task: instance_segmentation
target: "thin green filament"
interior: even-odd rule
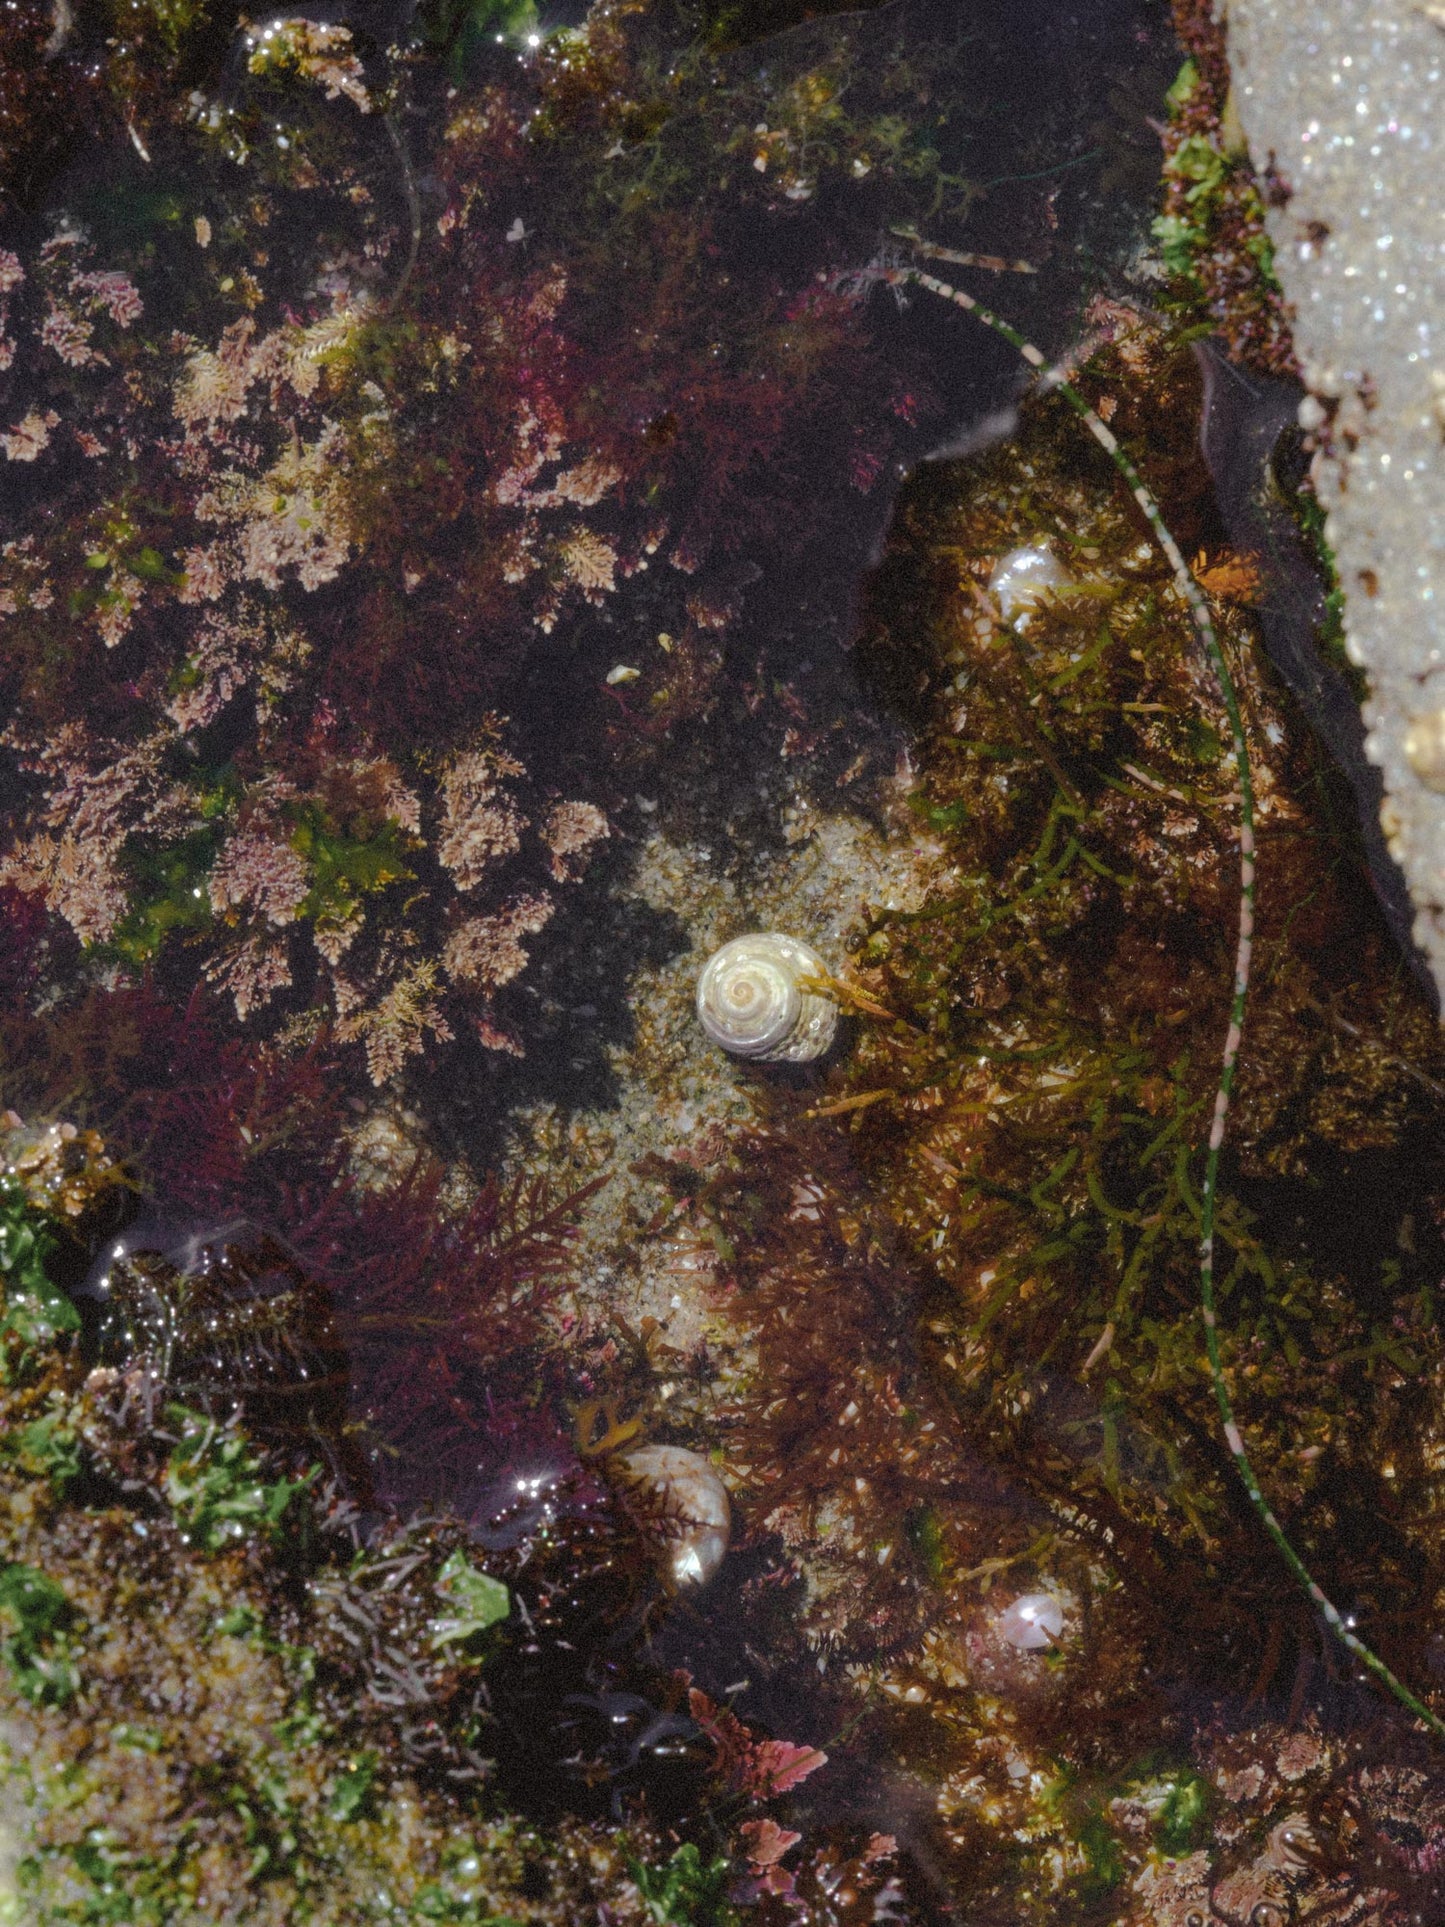
[[[1042,387],[1057,391],[1107,453],[1125,481],[1171,566],[1176,591],[1187,606],[1214,670],[1230,729],[1240,795],[1240,904],[1233,991],[1208,1143],[1201,1199],[1200,1244],[1200,1294],[1207,1360],[1227,1446],[1253,1509],[1278,1553],[1338,1641],[1406,1708],[1440,1738],[1445,1740],[1445,1722],[1425,1705],[1357,1634],[1318,1584],[1285,1533],[1262,1492],[1237,1422],[1220,1352],[1215,1287],[1215,1240],[1220,1154],[1239,1061],[1248,992],[1255,919],[1255,801],[1249,753],[1236,686],[1201,589],[1166,524],[1158,504],[1129,455],[1061,367],[1049,365],[1045,356],[1010,324],[972,296],[913,266],[884,268],[881,278],[893,285],[913,283],[961,307],[1008,342],[1031,368],[1038,370]],[[910,231],[897,232],[921,254],[943,259],[958,258],[921,240]]]

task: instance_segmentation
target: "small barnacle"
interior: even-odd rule
[[[698,1017],[709,1037],[729,1053],[758,1061],[809,1062],[823,1055],[833,1043],[839,1011],[833,1000],[806,987],[810,982],[826,982],[829,973],[820,955],[805,943],[774,931],[744,935],[727,943],[710,958],[699,978],[696,997]]]
[[[1405,757],[1412,771],[1421,784],[1432,791],[1445,793],[1445,706],[1410,717],[1403,744]]]

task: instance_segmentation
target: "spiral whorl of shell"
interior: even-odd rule
[[[821,1056],[832,1045],[839,1011],[830,999],[800,987],[806,979],[826,979],[829,973],[822,959],[809,945],[774,931],[744,935],[726,944],[711,957],[701,973],[697,989],[697,1014],[710,1039],[732,1054],[759,1061],[808,1062]]]

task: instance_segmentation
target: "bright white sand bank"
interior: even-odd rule
[[[1279,276],[1296,313],[1295,338],[1308,383],[1334,417],[1322,426],[1316,473],[1345,595],[1348,649],[1370,678],[1368,751],[1385,775],[1384,824],[1417,906],[1416,936],[1445,991],[1445,391],[1445,4],[1424,0],[1229,0],[1229,44],[1237,110],[1259,171],[1273,164],[1293,195],[1270,216]],[[1306,402],[1307,422],[1321,412]]]

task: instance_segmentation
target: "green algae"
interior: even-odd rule
[[[263,1461],[237,1433],[222,1428],[213,1419],[180,1406],[169,1406],[164,1417],[178,1436],[165,1469],[164,1492],[183,1539],[213,1554],[255,1532],[278,1539],[293,1502],[321,1476],[317,1467],[297,1479],[265,1479]]]
[[[875,612],[874,661],[881,681],[925,680],[926,769],[908,807],[940,852],[940,890],[921,912],[878,916],[857,960],[893,1021],[864,1013],[861,1054],[826,1089],[866,1183],[887,1207],[857,1207],[842,1262],[861,1268],[885,1250],[930,1383],[956,1430],[1043,1505],[1006,1538],[1004,1572],[1067,1574],[1104,1624],[1104,1679],[1128,1717],[1128,1673],[1178,1658],[1143,1606],[1119,1637],[1120,1590],[1166,1572],[1159,1598],[1185,1614],[1206,1589],[1232,1594],[1204,1631],[1226,1642],[1254,1614],[1243,1644],[1268,1688],[1306,1635],[1291,1621],[1276,1652],[1276,1600],[1229,1505],[1226,1464],[1209,1443],[1205,1387],[1186,1283],[1199,1223],[1199,1159],[1226,968],[1224,870],[1234,818],[1222,719],[1127,516],[1098,507],[1086,461],[1048,444],[1060,432],[1029,413],[1021,452],[914,489]],[[1275,742],[1270,764],[1283,895],[1248,1113],[1221,1212],[1231,1367],[1249,1386],[1249,1420],[1267,1422],[1270,1472],[1327,1552],[1380,1501],[1419,1540],[1419,1500],[1435,1500],[1434,1180],[1422,1139],[1439,1057],[1362,899],[1352,842],[1327,809],[1329,785],[1267,675],[1249,673],[1250,722]],[[1176,1753],[1147,1780],[1123,1741],[1107,1773],[1084,1768],[1098,1710],[1078,1696],[1034,1713],[1035,1829],[1018,1863],[1068,1859],[1068,1898],[1084,1908],[1119,1902],[1143,1855],[1184,1855],[1203,1845],[1211,1784]],[[463,1877],[408,1887],[375,1835],[399,1797],[376,1749],[317,1711],[313,1649],[266,1630],[277,1618],[270,1597],[224,1614],[218,1629],[278,1662],[288,1703],[276,1726],[286,1746],[329,1750],[323,1820],[358,1830],[364,1871],[418,1918],[496,1923],[530,1902],[527,1870],[478,1899]],[[888,1623],[872,1687],[917,1686],[932,1719],[1007,1734],[1009,1710],[950,1700],[908,1639],[948,1595],[972,1594],[978,1551],[953,1493],[908,1508],[902,1553],[922,1605]],[[338,1844],[299,1791],[254,1773],[226,1796],[266,1905],[310,1907],[316,1886],[347,1900]],[[1011,540],[1044,534],[1086,579],[1086,623],[1055,608],[1012,637],[980,639],[961,582],[981,588],[986,562]],[[400,826],[351,833],[315,811],[294,819],[318,882],[301,914],[342,924],[370,891],[406,879]],[[145,1918],[173,1894],[162,1862],[97,1824],[70,1856],[91,1887],[78,1918]],[[705,1921],[722,1907],[728,1862],[642,1841],[626,1872],[653,1920]],[[681,203],[691,184],[675,153],[696,131],[661,99],[629,102],[624,134],[637,166],[619,198],[626,227],[644,189]],[[272,1537],[260,1461],[235,1433],[201,1470],[219,1477],[213,1556],[229,1558],[222,1523],[261,1543]],[[837,129],[839,84],[825,72],[784,105],[769,168],[822,148],[830,170],[863,152]],[[1330,1181],[1349,1199],[1381,1188],[1394,1165],[1407,1169],[1413,1205],[1358,1237],[1337,1212],[1323,1233],[1287,1221],[1318,1202],[1311,1162],[1322,1129]],[[710,1247],[729,1265],[794,1203],[762,1182],[707,1222]],[[215,849],[142,902],[146,959],[210,868]],[[52,1479],[39,1427],[79,1437],[64,1414],[21,1424],[17,1468],[64,1494],[75,1464]],[[1149,384],[1187,415],[1180,367],[1144,366],[1105,362],[1110,397]],[[1213,537],[1188,504],[1180,434],[1160,431],[1155,449],[1197,540]],[[892,1553],[897,1526],[880,1500],[859,1502],[869,1561]],[[960,1742],[903,1744],[899,1759],[941,1777],[967,1755]],[[366,348],[392,376],[414,345],[406,326],[379,324]],[[1173,180],[1210,207],[1225,176],[1197,153]],[[1381,1591],[1419,1572],[1417,1545],[1399,1544],[1381,1569]],[[170,1738],[122,1720],[127,1750],[161,1755]],[[842,1357],[833,1333],[834,1380],[858,1390],[870,1370]],[[906,1438],[936,1421],[922,1394],[898,1418]],[[1342,929],[1361,954],[1359,973],[1327,956]],[[1214,556],[1222,597],[1237,593],[1242,563]],[[1132,1800],[1150,1817],[1129,1839],[1113,1804]],[[1231,647],[1248,657],[1247,614],[1228,610]],[[852,1469],[874,1447],[838,1420]],[[125,572],[159,582],[145,549],[128,549]],[[438,1861],[479,1861],[446,1830]],[[564,99],[537,139],[553,139],[577,105]],[[1413,1462],[1399,1456],[1412,1421],[1423,1427]],[[1415,1402],[1391,1419],[1388,1399],[1413,1384]],[[533,1868],[564,1848],[532,1837]],[[1040,1662],[1068,1687],[1069,1657]],[[902,582],[908,618],[884,608]],[[857,1178],[825,1167],[840,1194]],[[866,154],[892,135],[875,122]]]
[[[124,871],[131,888],[126,910],[97,951],[112,954],[134,968],[154,961],[169,938],[203,932],[210,926],[213,914],[207,884],[222,842],[219,824],[210,823],[162,849],[146,849],[134,838],[123,853]]]
[[[1271,167],[1262,180],[1252,165],[1231,103],[1223,21],[1203,0],[1173,0],[1174,26],[1186,58],[1164,98],[1169,117],[1163,130],[1162,209],[1151,226],[1168,287],[1164,307],[1181,335],[1218,335],[1238,364],[1272,376],[1296,374],[1288,319],[1265,223],[1266,199],[1279,206],[1289,193]]]
[[[433,1622],[430,1637],[433,1647],[471,1641],[508,1617],[512,1609],[511,1598],[505,1584],[477,1568],[459,1551],[451,1554],[441,1567],[436,1580],[437,1589],[449,1601],[449,1610]]]
[[[57,1240],[45,1213],[35,1208],[20,1183],[7,1173],[0,1185],[0,1272],[5,1278],[5,1309],[0,1335],[5,1376],[22,1367],[25,1355],[62,1332],[77,1330],[80,1321],[73,1305],[53,1282],[48,1261],[54,1256]]]
[[[81,1478],[82,1466],[80,1438],[72,1423],[63,1395],[55,1392],[43,1415],[8,1430],[0,1441],[0,1453],[11,1463],[29,1476],[46,1480],[61,1498]]]
[[[174,1453],[145,1488],[174,1512],[175,1527],[138,1492],[121,1506],[96,1483],[97,1466],[117,1437],[94,1393],[52,1382],[42,1394],[52,1422],[60,1401],[69,1430],[86,1441],[85,1490],[67,1503],[42,1463],[9,1454],[0,1474],[0,1704],[5,1726],[8,1826],[24,1823],[11,1916],[32,1924],[70,1922],[457,1920],[571,1921],[607,1894],[621,1919],[637,1918],[626,1857],[652,1858],[651,1835],[630,1826],[599,1833],[566,1821],[544,1838],[484,1799],[466,1801],[420,1786],[354,1724],[328,1664],[285,1601],[296,1579],[268,1565],[275,1484],[256,1479],[253,1453],[233,1450],[224,1468],[231,1496],[218,1499],[212,1478],[198,1513],[190,1460],[177,1488]],[[34,1439],[41,1391],[6,1393],[7,1433]],[[307,1503],[305,1482],[288,1492],[287,1505]]]
[[[678,1848],[667,1862],[653,1865],[635,1862],[630,1869],[651,1919],[659,1927],[725,1927],[739,1917],[725,1902],[730,1873],[725,1858],[704,1862],[696,1846],[690,1843]]]
[[[64,1705],[76,1696],[81,1678],[70,1656],[67,1632],[74,1615],[65,1591],[42,1571],[16,1562],[0,1567],[0,1623],[5,1629],[0,1642],[0,1654],[21,1697],[34,1705]]]
[[[173,1405],[157,1435],[131,1429],[109,1401],[117,1374],[102,1371],[85,1380],[54,1319],[27,1336],[28,1370],[0,1393],[0,1652],[9,1826],[24,1831],[5,1917],[32,1923],[201,1920],[568,1919],[605,1856],[601,1841],[587,1848],[571,1889],[563,1872],[544,1882],[566,1896],[541,1905],[525,1868],[544,1855],[542,1844],[510,1818],[471,1813],[420,1789],[364,1741],[294,1607],[297,1551],[324,1570],[326,1533],[313,1473],[289,1478],[235,1427]],[[7,1297],[63,1296],[47,1269],[66,1233],[14,1183]],[[498,1618],[495,1598],[456,1554],[434,1557],[434,1609],[470,1615],[454,1639]],[[114,1180],[92,1144],[80,1144],[68,1161],[93,1165],[92,1200]],[[617,1884],[630,1893],[623,1856],[644,1839],[624,1828],[611,1851]],[[31,1156],[32,1190],[55,1193],[50,1167]],[[43,1150],[78,1144],[53,1132],[36,1139]],[[298,1511],[313,1515],[298,1536]]]
[[[50,1332],[0,1394],[0,1716],[11,1888],[0,1885],[0,1917],[29,1923],[427,1920],[557,1927],[601,1911],[616,1922],[724,1923],[750,1878],[737,1820],[822,1762],[822,1754],[757,1736],[696,1693],[702,1727],[680,1717],[688,1679],[630,1670],[627,1631],[656,1587],[656,1522],[605,1489],[554,1487],[530,1537],[523,1510],[508,1553],[484,1556],[461,1523],[445,1516],[385,1521],[362,1542],[355,1509],[321,1467],[299,1468],[294,1428],[280,1425],[281,1449],[241,1422],[235,1385],[223,1419],[166,1399],[168,1383],[185,1382],[187,1277],[155,1255],[136,1250],[112,1269],[143,1276],[147,1298],[119,1364],[93,1366],[72,1332]],[[692,1734],[685,1771],[711,1848],[656,1830],[639,1799],[592,1795],[629,1764],[580,1745],[572,1710],[595,1680],[617,1686],[595,1702],[604,1715],[636,1702],[630,1684],[656,1694],[663,1732]],[[37,1195],[65,1198],[81,1224],[119,1181],[96,1139],[62,1127],[30,1132],[11,1122],[13,1161]],[[28,1200],[47,1258],[75,1241],[74,1229]],[[877,1851],[850,1876],[867,1899],[882,1883]],[[207,1248],[197,1275],[234,1264],[230,1246]],[[269,1308],[297,1308],[298,1291],[271,1291]],[[269,1381],[245,1408],[264,1418]],[[590,1672],[592,1646],[607,1654],[605,1674]],[[718,1758],[709,1770],[702,1734],[714,1735]],[[212,1299],[208,1323],[239,1306]],[[156,1349],[152,1326],[175,1341]]]

